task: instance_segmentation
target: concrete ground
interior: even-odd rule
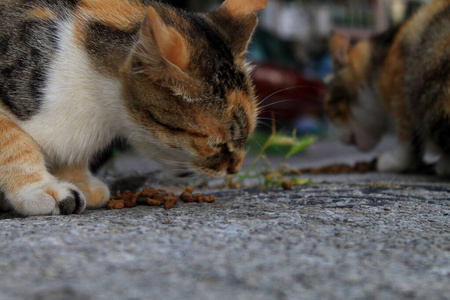
[[[80,215],[19,218],[8,213],[0,214],[0,299],[257,299],[450,299],[450,181],[432,176],[369,173],[365,174],[311,175],[313,183],[290,191],[245,189],[241,190],[214,190],[211,186],[206,190],[218,198],[214,204],[179,204],[170,210],[146,206],[114,211],[105,210],[87,211]],[[333,162],[349,162],[371,158],[379,149],[367,154],[360,154],[333,142],[317,143],[308,151],[292,160],[292,164],[299,167],[324,165]],[[114,164],[129,182],[157,181],[164,177],[156,166],[132,155],[118,158]],[[101,174],[113,184],[119,184],[114,169],[110,166]]]

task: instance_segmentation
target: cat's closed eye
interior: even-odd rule
[[[233,143],[231,142],[227,143],[222,143],[214,146],[220,152],[224,154],[228,154],[232,153],[236,151],[236,149]]]

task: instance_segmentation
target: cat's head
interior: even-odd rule
[[[352,45],[348,36],[338,33],[334,33],[330,39],[329,45],[333,63],[333,73],[327,77],[326,81],[327,85],[326,111],[330,119],[337,129],[341,140],[346,143],[355,145],[361,150],[369,150],[376,146],[387,128],[386,113],[381,104],[376,86],[376,79],[372,56],[374,48],[371,40],[364,40]]]
[[[244,155],[244,145],[255,127],[257,112],[257,104],[250,76],[250,68],[244,57],[251,36],[257,24],[256,12],[265,8],[268,0],[226,0],[216,11],[205,14],[196,14],[178,10],[155,2],[149,7],[138,36],[136,44],[121,72],[125,99],[125,106],[138,129],[131,138],[132,143],[139,149],[161,162],[173,163],[177,167],[185,167],[210,176],[218,176],[237,173],[242,166]]]

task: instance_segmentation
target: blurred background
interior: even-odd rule
[[[259,13],[259,23],[248,52],[248,57],[255,66],[253,77],[258,97],[261,101],[263,109],[260,118],[261,124],[256,131],[253,139],[259,144],[263,143],[272,130],[272,119],[275,118],[276,130],[289,133],[294,130],[299,135],[313,135],[323,139],[335,136],[334,132],[324,113],[324,99],[326,91],[323,82],[324,77],[331,72],[331,63],[328,48],[328,38],[333,31],[345,32],[355,40],[376,34],[403,21],[429,0],[269,0],[267,8]],[[215,10],[223,1],[221,0],[163,0],[161,1],[186,10],[202,12]]]
[[[270,119],[274,116],[277,122],[277,128],[289,130],[296,129],[298,133],[323,136],[334,134],[324,115],[323,102],[325,91],[322,81],[327,74],[331,72],[331,64],[327,46],[327,40],[331,32],[335,30],[347,33],[354,39],[364,38],[383,31],[402,21],[413,13],[428,0],[269,0],[267,8],[259,13],[260,22],[249,49],[248,57],[256,66],[253,76],[259,98],[264,99],[263,106],[267,106],[261,116],[269,126],[262,125],[259,131],[270,130]],[[194,11],[212,11],[221,4],[222,0],[166,0],[166,2],[178,7]]]

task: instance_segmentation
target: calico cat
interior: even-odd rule
[[[80,213],[86,208],[102,207],[109,198],[108,187],[88,171],[88,160],[117,137],[125,137],[138,149],[162,162],[169,161],[211,176],[236,173],[241,167],[244,159],[244,145],[255,126],[257,105],[249,73],[250,68],[244,57],[251,36],[257,23],[256,12],[265,8],[268,0],[227,0],[215,11],[203,14],[186,12],[155,1],[131,0],[0,0],[0,189],[4,195],[3,204],[23,215],[63,214]]]
[[[440,156],[436,169],[439,175],[450,175],[450,0],[434,0],[402,24],[370,39],[362,40],[353,45],[345,35],[336,33],[330,38],[330,50],[332,55],[334,71],[328,82],[328,95],[326,101],[326,109],[330,118],[340,131],[341,139],[345,142],[356,145],[363,150],[372,149],[386,132],[391,122],[395,125],[398,142],[394,149],[380,156],[377,163],[378,170],[386,172],[399,172],[419,169],[423,163],[424,149],[429,147],[439,150]]]

